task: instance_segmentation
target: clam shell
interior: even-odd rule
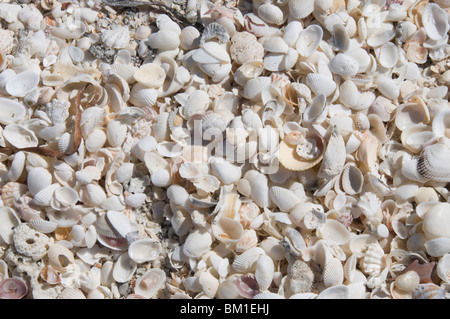
[[[270,286],[273,280],[274,276],[274,264],[272,260],[269,256],[265,255],[260,255],[258,258],[256,266],[255,274],[255,278],[259,286],[262,291],[267,290]]]
[[[358,194],[362,191],[364,184],[364,176],[363,174],[356,165],[349,164],[345,166],[342,173],[341,180],[342,187],[345,193],[349,195],[354,195]]]
[[[325,223],[322,227],[317,230],[318,234],[321,238],[325,239],[340,245],[347,243],[352,238],[351,234],[345,226],[339,222],[335,220],[331,219],[327,219]]]
[[[399,55],[397,46],[391,42],[387,42],[380,47],[379,51],[376,51],[378,62],[384,67],[389,69],[394,67],[397,64]]]
[[[295,193],[290,190],[283,187],[277,186],[272,186],[269,191],[270,199],[271,197],[272,202],[278,206],[281,211],[286,212],[290,212],[295,205],[300,202],[300,200],[296,195]]]
[[[228,217],[220,216],[218,215],[212,223],[211,227],[213,234],[217,240],[228,245],[232,245],[237,243],[241,239],[243,232],[243,228],[239,220],[233,219]]]
[[[151,34],[148,39],[148,46],[154,49],[159,49],[164,51],[177,49],[179,47],[180,43],[180,35],[175,32],[171,30],[159,30],[158,32],[154,33]]]
[[[306,83],[311,90],[313,92],[317,95],[323,94],[327,97],[331,95],[335,91],[337,86],[335,82],[330,78],[329,77],[322,74],[316,73],[309,73],[306,77]]]
[[[437,265],[437,273],[440,278],[445,282],[448,283],[450,280],[450,274],[449,270],[450,262],[450,254],[444,254],[440,259]]]
[[[2,217],[0,225],[0,237],[4,243],[8,244],[12,243],[12,236],[14,232],[14,228],[20,224],[20,219],[17,217],[16,213],[12,208],[8,207],[1,207],[0,210],[0,216]]]
[[[140,295],[147,299],[154,298],[158,293],[164,286],[166,281],[166,276],[163,270],[155,268],[156,269],[151,269],[146,272],[138,278],[137,278],[134,290],[136,294]]]
[[[264,255],[266,253],[265,252],[262,248],[258,247],[254,247],[247,250],[241,254],[235,257],[235,259],[232,264],[232,268],[236,271],[240,273],[243,273],[250,272],[255,269],[257,261],[260,255]]]
[[[162,246],[158,241],[151,239],[142,239],[132,242],[128,248],[128,253],[131,259],[138,263],[142,263],[154,260],[159,257],[162,251]]]
[[[330,71],[336,74],[343,76],[352,76],[357,74],[359,70],[359,66],[358,61],[351,56],[342,53],[338,53],[337,55],[330,60],[329,65]]]
[[[257,11],[260,18],[269,24],[280,25],[284,23],[287,17],[281,9],[277,6],[273,4],[269,3],[264,3],[258,7]]]
[[[206,232],[199,229],[194,229],[196,230],[191,231],[187,237],[184,243],[183,248],[183,253],[187,256],[193,258],[198,258],[204,254],[205,252],[209,250],[212,243],[212,239],[210,234]]]
[[[441,8],[438,4],[433,3],[429,3],[424,7],[422,14],[422,21],[423,27],[428,37],[433,40],[438,40],[444,37],[448,33],[449,27],[448,19],[445,10]]]
[[[47,169],[40,167],[37,167],[33,168],[28,172],[27,183],[30,192],[33,196],[35,195],[40,191],[49,186],[52,184],[52,176],[48,171]]]
[[[30,71],[25,71],[17,74],[8,79],[5,85],[5,89],[8,94],[15,97],[24,97],[28,93],[34,90],[37,86],[39,82],[40,76],[36,72]]]
[[[152,88],[160,88],[163,84],[165,80],[166,76],[165,70],[159,65],[155,63],[148,63],[143,65],[133,74],[133,78],[139,83],[145,87]]]
[[[323,273],[323,282],[326,287],[330,287],[340,285],[343,283],[344,279],[344,272],[343,267],[341,261],[337,258],[331,258],[330,260],[326,262]]]
[[[446,182],[450,182],[450,169],[448,161],[445,159],[448,159],[450,152],[450,147],[444,143],[438,143],[424,147],[418,159],[417,164],[417,170],[418,174],[424,178],[429,179],[435,181]]]
[[[9,124],[18,122],[22,120],[26,115],[26,111],[25,107],[22,103],[12,100],[4,98],[0,98],[0,123],[4,125],[8,125]]]
[[[450,138],[450,110],[446,110],[448,111],[442,111],[435,115],[435,116],[432,123],[432,130],[434,134],[438,137],[445,137]]]
[[[115,263],[112,271],[112,275],[115,281],[121,283],[128,282],[133,276],[137,268],[137,266],[136,262],[132,259],[130,257],[127,252],[123,252],[119,257]]]
[[[321,292],[319,294],[316,298],[317,299],[348,299],[349,295],[349,290],[347,286],[343,285],[338,285],[327,288]]]
[[[4,278],[4,279],[0,281],[0,299],[20,299],[24,298],[27,294],[28,292],[28,288],[25,281],[23,279],[16,277],[12,278]]]
[[[34,132],[22,125],[13,123],[8,125],[4,128],[2,133],[5,140],[15,147],[18,148],[34,147],[38,146],[38,140]]]
[[[316,50],[318,48],[323,36],[323,31],[321,27],[317,25],[311,25],[301,31],[298,39],[296,44],[296,48],[299,54],[303,57],[308,57],[312,55]]]

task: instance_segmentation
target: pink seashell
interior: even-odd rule
[[[28,293],[28,289],[26,284],[25,281],[20,278],[4,278],[0,283],[0,299],[22,299]]]
[[[250,273],[250,274],[240,276],[235,280],[236,287],[240,295],[245,298],[250,299],[252,298],[260,292],[260,289],[255,277],[255,275]]]

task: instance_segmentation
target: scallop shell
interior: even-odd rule
[[[343,283],[344,279],[344,272],[343,267],[341,261],[337,258],[331,258],[330,260],[326,262],[323,273],[323,282],[326,287],[330,287],[340,285]]]
[[[195,229],[190,232],[185,241],[183,247],[183,253],[187,256],[193,258],[198,258],[204,254],[205,252],[209,250],[212,243],[212,239],[210,234],[206,232],[199,229]]]
[[[277,6],[273,4],[269,3],[265,3],[261,5],[260,5],[257,10],[258,14],[259,17],[269,24],[280,25],[284,23],[287,17],[281,9]]]
[[[450,169],[449,164],[447,160],[450,153],[450,146],[442,142],[434,144],[424,147],[418,159],[417,164],[417,172],[421,177],[435,181],[446,182],[450,182]]]
[[[313,12],[314,8],[314,0],[300,1],[302,0],[293,0],[288,2],[289,8],[289,13],[293,18],[300,19],[306,18],[308,16]]]
[[[332,79],[325,75],[317,73],[309,73],[306,77],[306,83],[311,90],[313,92],[317,95],[323,94],[327,97],[331,95],[335,91],[337,86],[333,79]]]
[[[259,286],[262,291],[267,290],[270,286],[273,280],[274,276],[274,264],[272,260],[269,256],[265,255],[260,255],[258,258],[256,263],[255,278]]]
[[[245,273],[250,272],[254,269],[255,269],[257,261],[260,255],[264,255],[265,253],[263,249],[259,247],[254,247],[247,250],[241,254],[235,257],[235,259],[232,264],[232,268],[236,271],[240,273]]]

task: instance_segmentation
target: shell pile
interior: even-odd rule
[[[178,298],[286,298],[442,299],[450,297],[450,109],[448,90],[450,82],[450,46],[448,42],[450,0],[243,0],[238,3],[202,0],[166,1],[164,5],[143,1],[55,0],[23,1],[0,2],[0,298],[108,299],[131,298],[161,299]]]

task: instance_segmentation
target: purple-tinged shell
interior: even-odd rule
[[[25,296],[27,295],[28,291],[27,285],[26,285],[25,281],[20,278],[4,278],[0,283],[0,299],[21,299]]]

